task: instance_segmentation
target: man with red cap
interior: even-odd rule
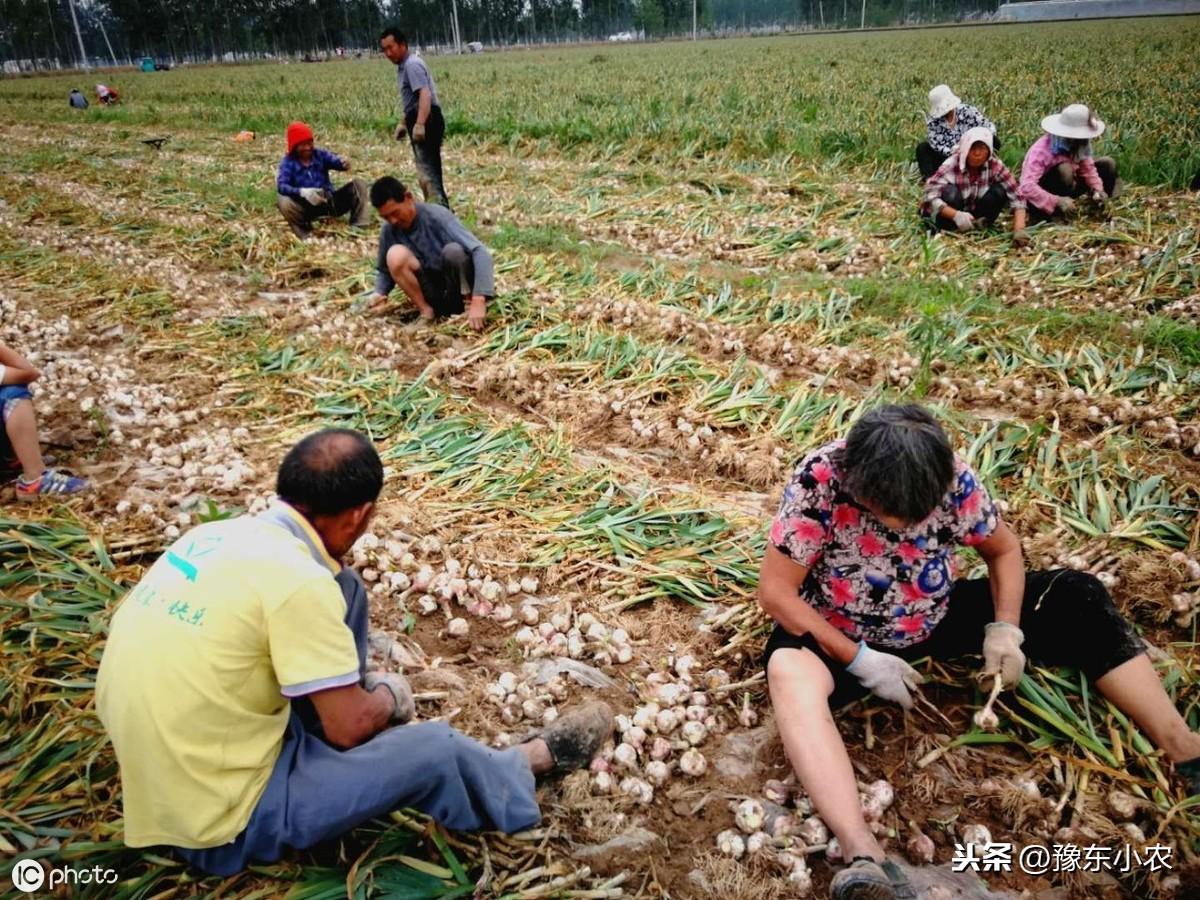
[[[297,121],[289,125],[286,132],[287,154],[280,163],[277,179],[278,207],[294,234],[303,241],[311,235],[311,222],[317,218],[338,217],[349,213],[351,227],[365,227],[372,223],[367,184],[356,177],[335,191],[328,174],[330,170],[350,172],[350,164],[330,151],[315,147],[313,131],[307,124]]]

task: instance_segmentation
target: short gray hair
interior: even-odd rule
[[[937,419],[924,407],[917,405],[885,405],[866,413],[853,426],[837,459],[842,477],[842,485],[857,501],[871,505],[885,514],[911,522],[923,520],[941,503],[952,483],[954,475],[954,453],[947,436]]]

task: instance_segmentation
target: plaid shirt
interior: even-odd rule
[[[1018,196],[1018,185],[1009,169],[993,154],[977,173],[971,172],[969,167],[959,169],[959,153],[955,153],[947,158],[926,184],[920,210],[922,215],[936,217],[945,203],[941,196],[944,188],[954,186],[961,192],[963,209],[969,212],[974,208],[976,200],[984,195],[994,182],[1004,189],[1011,209],[1026,209],[1025,201]]]
[[[927,139],[930,146],[939,153],[948,156],[953,154],[962,135],[968,130],[974,127],[986,127],[995,134],[996,126],[975,107],[967,104],[963,104],[957,107],[955,124],[951,126],[942,118],[931,119],[927,117]]]
[[[328,174],[329,170],[343,171],[346,167],[345,162],[338,156],[322,148],[314,148],[312,160],[306,167],[294,154],[288,154],[280,162],[277,178],[277,193],[299,200],[301,188],[316,188],[325,190],[330,196],[335,192]]]

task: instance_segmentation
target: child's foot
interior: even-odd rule
[[[23,477],[18,479],[16,485],[16,496],[19,501],[29,502],[37,499],[42,496],[62,496],[76,494],[87,489],[88,484],[86,480],[49,469],[45,469],[40,477],[32,482],[27,482]]]

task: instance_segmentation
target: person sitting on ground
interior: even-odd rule
[[[89,105],[87,100],[80,90],[76,88],[71,90],[69,97],[69,106],[76,109],[86,109]]]
[[[311,223],[316,219],[341,216],[349,213],[351,227],[367,227],[371,222],[368,201],[368,189],[364,181],[355,177],[336,191],[329,177],[330,169],[350,173],[352,167],[346,160],[323,148],[315,148],[313,131],[306,123],[295,121],[288,125],[286,132],[287,153],[280,162],[277,177],[278,208],[294,234],[303,241],[311,235]]]
[[[996,126],[976,107],[962,102],[947,85],[941,84],[934,87],[928,94],[928,113],[926,119],[927,139],[916,147],[916,159],[922,179],[927,179],[933,175],[947,158],[954,153],[963,135],[972,128],[983,127],[992,132],[992,150],[1000,150],[1000,140],[996,133]]]
[[[306,436],[287,453],[277,474],[277,500],[264,514],[199,525],[173,543],[123,600],[113,617],[97,678],[96,708],[116,751],[123,791],[125,842],[132,847],[166,845],[199,870],[223,876],[339,836],[365,820],[402,808],[415,807],[451,829],[519,832],[539,822],[535,777],[586,766],[613,730],[612,712],[603,701],[580,706],[514,747],[495,751],[438,722],[403,724],[414,716],[414,697],[403,675],[367,670],[368,597],[358,574],[338,562],[369,526],[383,483],[383,465],[372,443],[359,432],[332,428]]]
[[[920,406],[882,406],[864,414],[845,438],[815,449],[797,464],[772,525],[760,576],[758,604],[776,623],[763,652],[771,701],[786,753],[817,811],[837,837],[850,864],[833,878],[832,897],[886,898],[902,892],[903,873],[885,857],[861,810],[854,769],[830,712],[869,693],[909,709],[922,676],[909,662],[926,656],[941,660],[982,653],[981,684],[989,690],[998,676],[1007,690],[1021,681],[1028,656],[1044,665],[1077,667],[1175,763],[1191,794],[1200,791],[1200,735],[1191,732],[1162,686],[1142,642],[1095,575],[1072,570],[1025,572],[1021,547],[974,471],[953,452],[948,437],[932,414]],[[956,579],[954,554],[957,547],[973,547],[987,564],[987,578]]]
[[[103,84],[96,84],[95,90],[98,101],[103,105],[112,105],[120,103],[120,96],[117,90]]]
[[[1007,206],[1013,210],[1013,240],[1019,244],[1026,242],[1026,203],[1019,198],[1017,182],[1008,169],[993,152],[991,131],[983,126],[967,130],[955,151],[927,181],[920,211],[934,229],[964,231],[988,227],[997,220],[1002,210]]]
[[[1115,162],[1111,157],[1092,158],[1091,140],[1103,134],[1106,126],[1087,105],[1071,104],[1060,113],[1045,117],[1040,124],[1045,132],[1027,151],[1020,171],[1020,195],[1031,207],[1031,215],[1035,221],[1042,221],[1058,214],[1065,217],[1075,210],[1077,198],[1087,196],[1099,203],[1119,196],[1123,188]]]
[[[79,493],[87,488],[86,480],[47,468],[41,452],[36,418],[29,386],[40,377],[41,372],[11,348],[0,343],[0,468],[9,476],[20,471],[15,488],[18,501],[32,501],[41,497],[57,497]]]
[[[425,320],[462,313],[465,305],[470,326],[477,331],[483,329],[488,300],[494,296],[494,276],[492,256],[483,244],[444,206],[416,202],[410,191],[396,178],[385,175],[371,186],[371,202],[385,221],[380,236],[372,311],[386,309],[390,292],[398,285]]]

